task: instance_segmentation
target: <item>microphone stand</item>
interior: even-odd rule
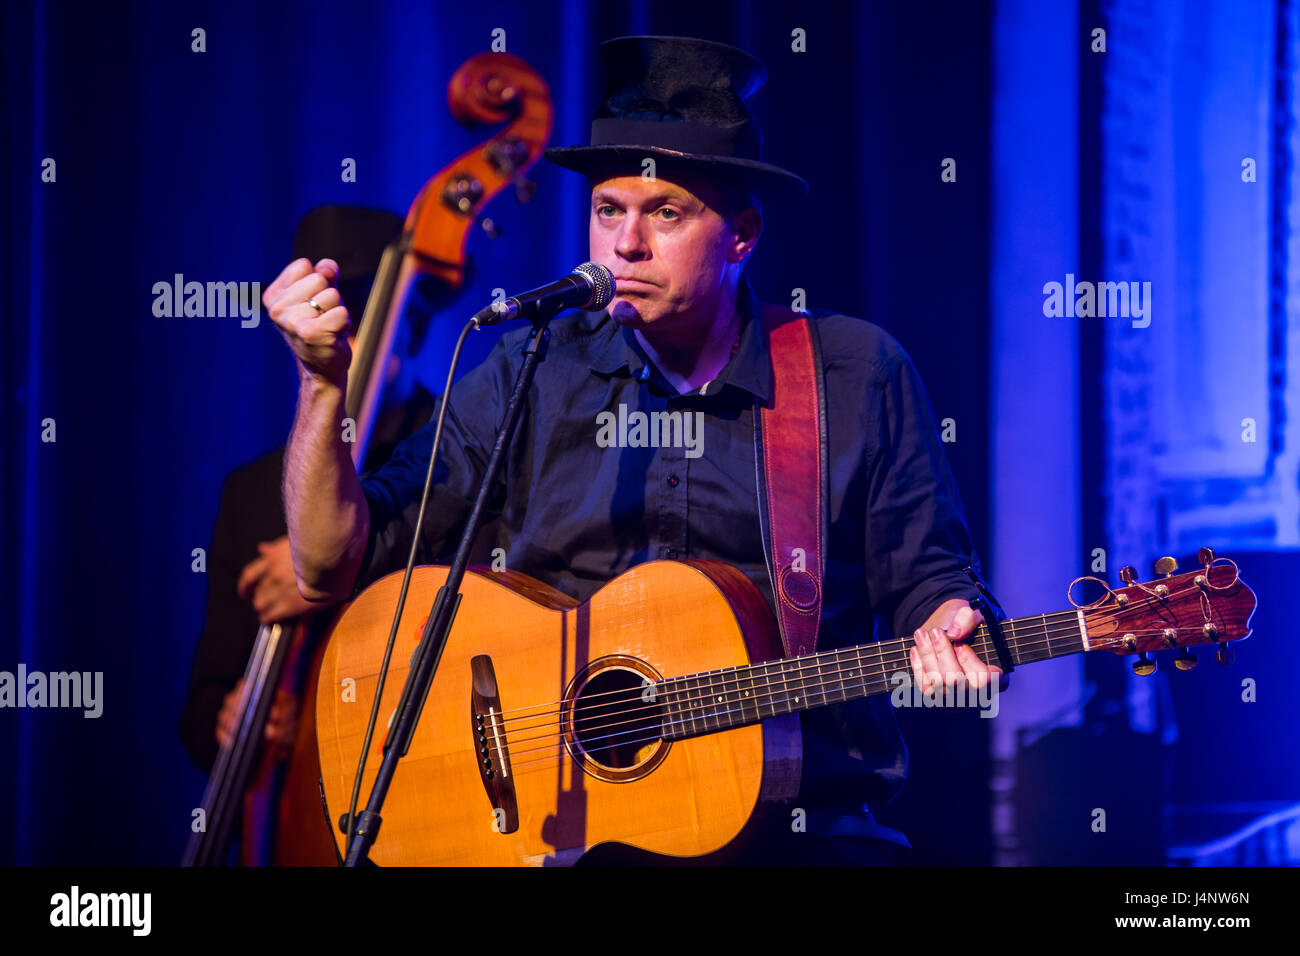
[[[530,317],[534,332],[526,343],[523,362],[507,406],[505,416],[447,578],[438,591],[421,640],[414,653],[411,667],[384,746],[384,756],[365,809],[358,815],[344,866],[355,867],[364,859],[377,837],[382,820],[380,812],[399,759],[407,753],[462,597],[459,590],[467,567],[470,551],[480,526],[488,495],[515,430],[524,398],[532,382],[537,366],[545,357],[550,336],[548,324],[562,308],[558,306]]]

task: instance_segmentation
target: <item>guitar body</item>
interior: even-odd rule
[[[601,711],[602,700],[628,701],[657,680],[782,657],[777,626],[761,594],[741,572],[717,561],[653,561],[619,576],[582,604],[523,574],[472,569],[464,578],[461,603],[409,752],[399,764],[381,814],[383,822],[369,857],[378,865],[568,865],[597,843],[616,842],[657,854],[689,858],[712,853],[735,841],[758,814],[782,807],[798,790],[801,768],[799,725],[796,714],[699,736],[663,740],[657,718],[629,737],[628,746],[610,747],[593,727],[625,726],[654,707]],[[340,616],[324,653],[317,699],[317,731],[324,788],[340,854],[345,851],[337,820],[346,810],[402,575],[396,572],[365,590]],[[447,568],[429,566],[414,571],[357,808],[363,809],[383,756],[385,725],[398,702],[419,637]],[[494,774],[480,773],[485,748]]]

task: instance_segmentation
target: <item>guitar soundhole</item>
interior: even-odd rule
[[[668,744],[663,740],[661,707],[654,697],[653,688],[656,677],[640,662],[635,662],[636,670],[629,666],[608,666],[599,670],[589,670],[568,702],[566,728],[571,751],[587,771],[602,779],[627,780],[642,777],[656,766],[667,752]]]

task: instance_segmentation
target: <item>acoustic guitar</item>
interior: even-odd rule
[[[777,624],[759,590],[741,571],[716,561],[686,560],[643,563],[609,582],[582,604],[520,573],[475,568],[464,578],[462,601],[411,747],[396,770],[370,858],[379,865],[550,865],[571,863],[593,846],[610,841],[671,857],[702,857],[741,839],[763,814],[784,809],[801,781],[800,711],[892,691],[910,667],[911,636],[783,659]],[[1015,666],[1091,651],[1141,655],[1134,665],[1139,674],[1155,670],[1151,652],[1174,649],[1180,670],[1194,666],[1196,645],[1213,645],[1222,664],[1232,659],[1228,642],[1246,637],[1256,601],[1233,562],[1201,549],[1198,569],[1179,574],[1172,558],[1161,558],[1154,582],[1138,583],[1131,567],[1120,572],[1125,585],[1071,610],[1003,621],[1003,639]],[[324,654],[317,696],[317,727],[324,792],[333,817],[346,809],[400,582],[401,573],[387,576],[359,594],[339,618]],[[393,712],[430,605],[448,569],[428,565],[415,569],[381,712]],[[986,662],[999,659],[986,623],[968,641]],[[383,741],[376,735],[363,784],[367,793],[382,759]],[[340,820],[333,820],[340,853],[344,852]]]

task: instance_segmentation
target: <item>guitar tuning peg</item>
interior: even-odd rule
[[[1168,577],[1178,570],[1178,564],[1175,558],[1171,556],[1165,556],[1158,559],[1155,563],[1154,567],[1155,573]]]
[[[1155,673],[1158,665],[1156,660],[1148,657],[1144,651],[1138,655],[1138,660],[1134,661],[1132,665],[1133,671],[1137,676],[1149,676]]]
[[[1214,551],[1209,547],[1198,549],[1197,555],[1197,559],[1200,564],[1207,567],[1214,561],[1215,557]]]
[[[1131,585],[1135,583],[1137,579],[1137,573],[1135,568],[1129,565],[1125,565],[1119,569],[1119,576],[1122,582],[1126,585]]]
[[[1192,653],[1190,649],[1185,648],[1182,653],[1176,656],[1174,660],[1174,664],[1177,669],[1184,671],[1189,671],[1195,668],[1198,663],[1197,657]]]
[[[1235,653],[1229,645],[1225,644],[1220,644],[1216,652],[1216,659],[1219,664],[1225,666],[1232,664],[1235,660]]]

